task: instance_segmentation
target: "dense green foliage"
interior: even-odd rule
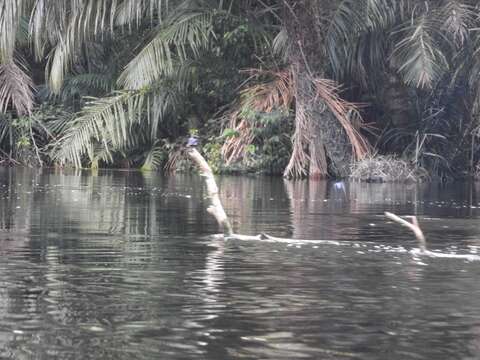
[[[480,41],[480,7],[475,1],[461,0],[298,0],[75,0],[64,2],[53,0],[0,0],[0,157],[4,163],[88,167],[108,166],[171,170],[185,167],[179,149],[192,129],[198,130],[204,152],[217,171],[230,172],[246,171],[283,174],[294,177],[335,175],[346,176],[352,163],[364,160],[372,167],[372,154],[393,154],[413,169],[426,169],[432,177],[457,177],[474,173],[480,159],[479,137]]]

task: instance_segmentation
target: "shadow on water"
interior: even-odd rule
[[[215,221],[208,216],[202,180],[194,176],[163,176],[135,172],[101,171],[95,176],[90,173],[48,170],[0,169],[0,358],[13,359],[297,359],[475,359],[480,351],[479,263],[452,259],[420,258],[407,252],[417,245],[409,232],[384,220],[383,211],[418,215],[432,249],[454,254],[476,254],[480,248],[479,184],[446,186],[428,184],[412,185],[346,183],[343,189],[330,182],[289,182],[274,178],[220,177],[222,200],[237,232],[247,234],[269,233],[273,236],[333,240],[332,244],[274,243],[208,240],[205,236],[217,232]]]

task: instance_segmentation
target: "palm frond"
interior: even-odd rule
[[[321,120],[323,116],[331,116],[339,122],[343,128],[351,145],[353,160],[361,160],[370,153],[370,147],[366,139],[360,134],[359,130],[363,125],[360,114],[356,105],[341,98],[339,94],[339,88],[334,81],[327,79],[311,79],[313,94],[297,98],[296,105],[295,131],[293,137],[293,148],[290,160],[284,172],[284,176],[288,178],[302,178],[308,175],[309,171],[309,166],[315,166],[314,171],[319,169],[319,174],[326,175],[324,156],[325,156],[322,141],[316,142],[316,131],[325,125]],[[319,113],[312,112],[311,105],[307,102],[312,98],[316,99],[315,102],[324,105],[324,109],[320,112],[324,114],[318,119]],[[312,159],[312,154],[308,152],[310,146],[310,152],[317,150]],[[317,149],[311,149],[312,145],[317,147],[322,146]]]
[[[74,45],[67,40],[69,39],[62,39],[57,45],[54,50],[47,67],[47,75],[49,87],[53,93],[58,94],[63,86],[65,76],[69,69],[72,61]],[[69,38],[73,38],[73,34],[72,36]]]
[[[5,112],[10,105],[14,108],[18,115],[30,114],[32,110],[34,102],[34,96],[33,91],[34,85],[32,80],[26,73],[22,65],[17,65],[13,60],[0,65],[0,112]]]
[[[400,28],[395,34],[400,39],[396,42],[392,57],[392,61],[394,65],[406,84],[421,88],[431,88],[436,81],[438,81],[444,72],[448,67],[448,63],[440,43],[440,39],[444,39],[439,32],[440,26],[435,22],[439,20],[432,18],[429,14],[424,13],[417,16],[413,16],[411,20],[404,24]]]
[[[72,124],[75,118],[74,116],[75,114],[60,107],[56,105],[52,106],[47,105],[43,107],[41,106],[33,113],[31,117],[37,118],[40,123],[45,127],[45,132],[49,134],[51,138],[56,138],[61,137]]]
[[[284,60],[287,60],[288,54],[290,51],[290,44],[288,40],[288,34],[285,28],[281,28],[281,29],[274,38],[272,42],[272,45],[273,53],[278,56]]]
[[[35,0],[30,19],[30,30],[37,56],[42,56],[45,45],[53,45],[67,33],[68,29],[73,30],[77,38],[81,38],[98,37],[108,32],[113,32],[114,20],[117,11],[119,0],[76,0],[61,2],[54,0]]]
[[[345,131],[352,147],[354,159],[359,161],[369,154],[370,148],[366,139],[360,134],[359,129],[362,125],[362,119],[360,114],[356,105],[340,97],[339,92],[339,86],[335,84],[332,80],[326,79],[316,79],[314,82],[318,97],[323,100],[329,110],[340,123]]]
[[[144,23],[146,18],[153,22],[155,20],[161,23],[170,13],[171,9],[176,9],[180,2],[179,0],[125,0],[119,4],[118,9],[116,13],[115,24],[119,26],[138,26],[143,23]]]
[[[99,144],[91,143],[88,149],[87,153],[90,163],[90,169],[98,169],[100,162],[109,163],[113,162],[113,158],[111,152],[108,148]]]
[[[338,6],[328,28],[326,40],[326,48],[331,66],[336,78],[342,78],[346,70],[350,69],[353,75],[358,69],[353,68],[351,64],[358,64],[358,55],[362,56],[361,61],[365,58],[369,59],[368,55],[376,57],[366,61],[374,63],[379,63],[378,59],[384,55],[377,52],[371,52],[370,43],[365,43],[362,49],[360,40],[368,34],[383,33],[393,26],[398,18],[398,2],[391,0],[344,0]]]
[[[59,96],[64,100],[71,98],[76,95],[80,95],[84,96],[91,95],[96,93],[106,94],[110,93],[113,89],[113,82],[111,77],[109,74],[93,73],[84,73],[70,76],[65,79],[62,89]]]
[[[237,135],[228,138],[222,147],[222,156],[225,160],[227,165],[233,163],[243,156],[246,148],[254,141],[255,137],[252,130],[255,125],[249,121],[249,113],[253,112],[264,113],[268,113],[279,109],[285,112],[289,110],[292,105],[294,97],[293,86],[293,81],[291,72],[287,70],[277,72],[255,69],[251,69],[247,72],[252,76],[250,80],[268,76],[269,81],[260,82],[245,89],[241,92],[239,104],[235,107],[233,111],[226,116],[229,118],[229,128],[233,130]]]
[[[242,91],[241,101],[229,115],[230,121],[229,125],[236,135],[228,138],[222,148],[222,155],[228,165],[237,160],[244,154],[245,148],[252,143],[255,138],[252,127],[259,125],[252,124],[247,117],[251,111],[257,112],[268,113],[277,109],[288,111],[292,106],[295,99],[295,131],[293,137],[293,149],[290,161],[285,171],[287,177],[292,176],[296,178],[303,177],[308,174],[308,166],[311,160],[307,150],[311,142],[313,121],[317,121],[312,114],[304,97],[320,101],[325,104],[327,109],[342,126],[350,142],[354,159],[361,159],[371,151],[367,140],[360,134],[359,130],[363,125],[357,106],[341,98],[339,94],[339,88],[333,81],[325,79],[311,79],[313,93],[295,98],[297,86],[292,68],[277,72],[261,70],[250,70],[251,78],[258,80],[262,76],[267,76],[271,81],[257,83]]]
[[[463,45],[469,36],[469,30],[474,22],[476,15],[474,8],[469,5],[457,0],[447,0],[445,4],[439,9],[439,16],[443,21],[442,30],[450,36],[455,44],[459,47]]]
[[[94,156],[94,149],[97,143],[108,152],[117,151],[136,147],[142,142],[155,137],[159,122],[175,107],[177,99],[175,91],[169,88],[163,87],[146,89],[139,91],[118,91],[112,96],[104,98],[91,98],[79,115],[68,127],[56,144],[54,152],[54,159],[62,163],[71,163],[80,168],[84,158],[87,154],[91,160]],[[150,132],[148,137],[143,134]]]
[[[165,152],[164,148],[157,143],[154,143],[152,147],[148,150],[146,154],[145,159],[141,167],[142,170],[151,171],[160,169],[165,160]]]
[[[15,46],[18,25],[21,14],[24,7],[24,0],[3,0],[0,4],[0,63],[4,63],[12,60]]]
[[[284,171],[284,176],[287,178],[296,178],[298,179],[303,178],[308,175],[308,166],[310,161],[310,157],[307,151],[310,142],[311,132],[310,134],[311,128],[310,120],[307,113],[307,104],[301,99],[296,103],[295,120],[295,130],[292,139],[293,144],[292,151],[289,162]]]
[[[88,40],[103,38],[113,32],[113,20],[115,16],[118,0],[76,0],[62,4],[55,0],[36,0],[30,23],[30,30],[33,40],[36,55],[39,59],[43,57],[44,50],[53,47],[53,51],[49,55],[48,77],[51,89],[56,93],[60,91],[66,74],[72,63],[75,55]]]
[[[364,90],[371,86],[376,87],[378,84],[378,75],[382,76],[388,65],[386,60],[386,56],[388,49],[388,37],[384,31],[373,31],[362,34],[358,39],[348,50],[348,55],[345,59],[343,64],[344,68],[341,68],[335,71],[338,81],[348,81],[355,80]]]
[[[29,25],[29,33],[32,38],[34,53],[37,60],[42,60],[46,48],[57,43],[59,39],[59,35],[65,32],[67,27],[68,11],[67,13],[68,2],[57,2],[56,6],[52,6],[53,2],[49,0],[36,0],[32,10]]]
[[[140,89],[151,84],[159,79],[163,76],[167,76],[173,74],[175,61],[185,62],[188,58],[188,51],[190,50],[194,56],[198,56],[200,51],[207,46],[213,33],[212,30],[212,13],[209,11],[194,11],[196,12],[185,13],[170,19],[169,22],[162,25],[154,37],[127,66],[119,79],[119,83],[125,86],[129,89]]]
[[[17,47],[26,48],[28,47],[30,42],[29,25],[29,20],[26,16],[22,16],[19,18],[16,36],[16,45]]]
[[[242,106],[244,108],[249,108],[261,112],[269,112],[279,108],[285,110],[289,109],[292,103],[294,96],[292,89],[293,80],[291,71],[287,70],[279,71],[260,70],[256,69],[251,69],[244,72],[249,73],[252,79],[258,79],[261,77],[267,77],[272,80],[254,85],[246,89],[241,92]]]
[[[11,130],[12,132],[12,119],[7,117],[5,114],[0,113],[0,143],[2,143],[8,135]],[[14,145],[12,144],[8,144],[8,146]]]
[[[54,159],[62,163],[72,162],[76,167],[81,167],[84,155],[92,152],[93,144],[96,142],[102,144],[108,152],[110,143],[113,147],[119,146],[128,141],[129,129],[134,122],[138,122],[141,117],[145,98],[142,93],[136,92],[124,91],[107,98],[92,99],[59,140],[57,144]]]

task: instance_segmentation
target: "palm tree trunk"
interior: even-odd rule
[[[311,126],[311,136],[309,145],[310,151],[310,158],[309,175],[310,179],[320,179],[328,177],[328,164],[326,154],[324,141],[322,139],[319,134],[322,130],[318,129],[319,123],[315,121]]]
[[[348,175],[351,158],[351,148],[344,130],[341,125],[330,112],[322,101],[318,99],[313,83],[314,78],[324,78],[326,66],[325,35],[329,22],[336,8],[336,2],[329,0],[284,0],[284,22],[291,45],[289,60],[291,64],[295,83],[296,101],[295,131],[293,139],[293,152],[288,166],[285,171],[285,177],[302,177],[321,178],[327,176],[327,155],[330,161],[330,173],[335,176],[344,176]]]
[[[292,154],[288,165],[284,173],[285,177],[301,178],[307,176],[311,157],[309,155],[307,151],[311,138],[311,131],[312,125],[310,109],[311,109],[312,98],[306,94],[310,92],[311,83],[306,76],[305,64],[297,59],[292,68],[295,96],[295,129],[292,141],[293,141]]]

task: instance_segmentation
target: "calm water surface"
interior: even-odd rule
[[[0,169],[0,359],[9,359],[313,359],[480,359],[480,262],[473,257],[480,251],[480,184],[451,186],[425,185],[347,184],[345,192],[326,182],[288,182],[275,178],[219,178],[223,202],[238,234],[264,233],[297,239],[321,239],[338,241],[330,244],[297,242],[269,243],[258,241],[220,241],[207,237],[219,230],[206,211],[205,191],[198,177],[117,172],[83,173]],[[418,246],[406,229],[386,221],[382,214],[386,210],[402,214],[418,214],[432,250],[446,254],[472,254],[472,260],[418,257],[408,251]]]

